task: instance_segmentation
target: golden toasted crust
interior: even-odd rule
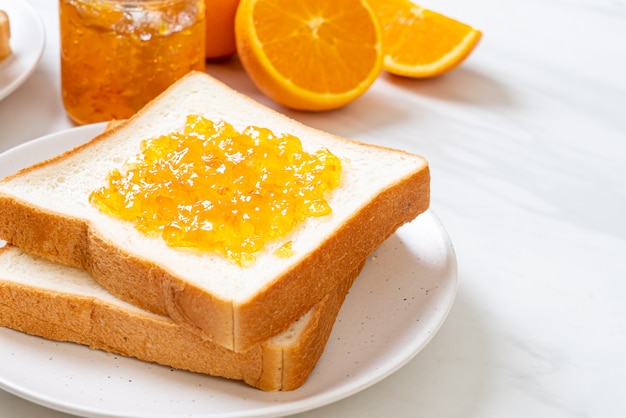
[[[261,343],[242,353],[237,353],[203,339],[165,317],[159,317],[113,304],[94,297],[81,296],[22,284],[12,278],[0,279],[0,325],[52,340],[74,342],[109,352],[190,371],[241,380],[250,385],[266,391],[293,390],[302,385],[315,367],[323,351],[335,320],[349,289],[364,263],[362,263],[314,307],[303,332],[294,340],[276,338]]]
[[[160,314],[169,316],[177,322],[198,329],[206,338],[226,347],[232,346],[233,307],[226,301],[216,298],[145,261],[128,255],[115,246],[92,234],[83,222],[41,210],[0,194],[0,237],[28,252],[71,266],[83,268],[92,274],[100,284],[113,294],[142,308]],[[350,271],[401,225],[428,208],[428,171],[425,170],[380,195],[360,213],[355,214],[351,222],[338,231],[297,267],[277,279],[251,302],[238,308],[238,351],[243,350],[284,330],[286,326],[308,310],[341,281],[346,271]],[[377,213],[386,213],[393,223],[372,224],[369,219]],[[274,329],[266,327],[267,317],[275,318],[271,323],[277,325]],[[315,286],[310,285],[311,277],[315,277]]]
[[[362,260],[356,268],[346,277],[332,291],[316,304],[308,325],[300,336],[291,344],[279,344],[272,339],[264,345],[264,353],[263,364],[264,370],[283,370],[280,377],[267,373],[263,373],[258,383],[259,387],[277,387],[277,380],[281,381],[280,390],[286,391],[293,390],[301,386],[307,379],[315,367],[323,352],[338,314],[349,290],[366,263]]]
[[[430,180],[428,166],[425,161],[422,167],[383,190],[367,205],[352,215],[350,220],[325,240],[301,262],[275,279],[248,301],[234,306],[231,301],[214,296],[181,278],[174,276],[159,266],[124,252],[113,242],[108,242],[92,232],[86,221],[74,219],[64,214],[52,212],[0,192],[0,238],[29,252],[61,263],[83,268],[91,273],[97,281],[115,295],[152,312],[168,315],[177,323],[184,324],[217,344],[239,351],[244,351],[259,342],[279,333],[338,285],[344,276],[403,224],[410,221],[428,208],[430,199],[429,186]],[[82,148],[103,141],[133,120],[113,124],[109,130],[91,142],[43,163],[25,169],[4,181],[10,181],[13,177],[26,175],[43,164],[50,164],[60,159],[68,158]],[[139,117],[150,109],[150,104],[135,115]],[[253,102],[248,97],[240,96],[247,102]],[[342,138],[336,138],[340,142],[348,142]],[[369,145],[373,149],[383,148]]]
[[[382,193],[359,213],[355,213],[352,220],[326,240],[295,269],[276,279],[274,286],[269,287],[250,302],[238,307],[239,332],[242,337],[241,344],[245,345],[251,343],[246,337],[255,334],[256,330],[262,326],[261,319],[269,315],[278,318],[277,322],[292,321],[298,314],[297,310],[276,309],[284,304],[284,295],[288,294],[294,303],[308,308],[334,287],[342,277],[343,272],[352,270],[379,245],[396,231],[398,227],[411,220],[428,208],[429,202],[429,178],[428,169]],[[369,219],[378,218],[381,213],[387,214],[389,222],[372,223]],[[317,277],[315,286],[310,285],[311,277]]]

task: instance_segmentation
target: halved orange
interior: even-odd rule
[[[340,107],[354,100],[365,92],[382,71],[382,35],[375,15],[365,0],[241,0],[236,14],[235,25],[237,51],[244,68],[252,80],[262,92],[282,105],[299,110],[315,111],[328,110]]]
[[[436,76],[448,71],[457,66],[471,53],[478,43],[482,35],[480,31],[468,25],[431,10],[423,8],[408,0],[368,0],[376,14],[382,29],[383,39],[384,69],[391,73],[404,76],[419,78]]]

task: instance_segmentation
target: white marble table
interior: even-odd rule
[[[359,394],[298,416],[305,417],[510,417],[614,417],[626,415],[626,95],[626,1],[622,0],[440,0],[421,3],[483,29],[485,38],[464,66],[441,78],[425,81],[412,81],[383,76],[366,95],[341,111],[323,114],[288,114],[309,124],[345,136],[392,145],[410,140],[412,148],[430,159],[432,174],[432,206],[447,228],[456,248],[459,266],[459,292],[447,320],[429,345],[401,370]],[[48,38],[44,56],[34,75],[20,88],[0,103],[0,152],[36,137],[72,127],[60,103],[57,8],[55,0],[30,0],[44,19]],[[61,417],[67,415],[27,402],[0,390],[0,417]],[[207,66],[207,71],[239,90],[273,106],[251,84],[236,62]]]

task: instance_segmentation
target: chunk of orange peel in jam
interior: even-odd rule
[[[274,135],[270,130],[252,126],[240,132],[224,121],[214,122],[200,116],[189,115],[183,133],[176,132],[143,141],[141,152],[121,169],[114,169],[108,174],[107,185],[91,193],[90,200],[100,211],[134,223],[136,228],[149,235],[158,234],[171,246],[218,252],[239,265],[248,265],[256,259],[254,254],[270,242],[285,237],[300,223],[309,217],[321,217],[333,212],[325,197],[326,193],[338,186],[340,181],[341,161],[325,148],[310,154],[303,150],[299,139],[291,135]],[[286,241],[274,253],[281,258],[292,255],[291,242]]]

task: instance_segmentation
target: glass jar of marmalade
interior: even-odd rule
[[[205,70],[205,11],[204,0],[60,0],[61,68],[61,79],[63,103],[71,119],[78,124],[128,118],[190,70]]]

